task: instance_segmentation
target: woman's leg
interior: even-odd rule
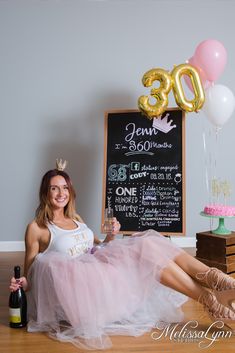
[[[195,279],[197,279],[197,274],[206,272],[211,268],[204,264],[203,263],[187,253],[188,252],[183,251],[181,254],[176,257],[174,261],[182,270]]]
[[[164,268],[161,274],[160,281],[163,284],[183,294],[195,300],[198,300],[202,294],[203,295],[206,291],[206,289],[204,288],[199,284],[176,263],[172,261],[169,264],[166,268]]]
[[[217,298],[214,294],[203,287],[198,283],[178,265],[172,261],[167,267],[163,269],[160,278],[160,282],[164,285],[184,294],[189,297],[201,303],[211,318],[212,319],[218,319],[222,320],[235,321],[235,313],[227,307],[218,302]]]
[[[235,300],[235,279],[224,273],[216,268],[207,266],[192,256],[183,251],[182,254],[178,255],[174,260],[177,265],[190,276],[198,281],[202,284],[207,286],[211,289],[218,291],[224,291],[233,290],[233,292],[230,292],[230,297],[232,294]]]
[[[216,297],[219,303],[227,307],[235,313],[235,279],[225,274],[221,271],[215,268],[207,266],[185,252],[181,252],[183,253],[179,255],[175,258],[175,264],[190,276],[200,282],[204,286],[206,286],[213,290],[213,293]]]

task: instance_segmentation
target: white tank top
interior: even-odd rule
[[[94,241],[94,235],[92,231],[87,227],[87,225],[74,220],[74,221],[77,226],[77,228],[71,230],[67,230],[59,227],[52,223],[48,223],[47,227],[48,227],[51,235],[50,242],[47,248],[43,253],[50,251],[54,251],[70,255],[70,256],[75,257],[90,251],[92,249]]]

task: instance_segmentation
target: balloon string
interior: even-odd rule
[[[211,137],[211,133],[209,129],[209,133],[206,128],[205,120],[203,118],[203,127],[202,131],[203,131],[202,135],[203,145],[204,161],[205,171],[205,182],[206,186],[207,200],[210,205],[212,203],[211,184],[211,180],[213,172],[212,171],[212,154],[210,150]],[[209,226],[210,230],[211,232],[213,228],[213,218],[210,218]]]
[[[218,159],[219,139],[219,134],[220,128],[216,127],[216,129],[210,126],[208,131],[206,131],[205,124],[202,135],[203,145],[204,158],[205,170],[205,178],[207,197],[209,204],[215,204],[219,202],[220,193],[218,189],[219,181],[216,179],[218,178],[217,174],[218,162],[217,164]],[[210,230],[214,229],[213,228],[214,219],[210,217]]]
[[[212,189],[212,183],[216,178],[216,157],[213,161],[213,155],[212,151],[214,150],[213,147],[212,129],[210,127],[209,129],[209,134],[211,143],[210,144],[210,166],[211,170],[210,181],[210,191],[211,203],[213,204],[215,201]],[[213,219],[211,216],[210,221],[210,231],[212,231],[213,227]]]
[[[203,148],[204,152],[205,168],[205,175],[206,189],[209,200],[210,203],[210,198],[209,183],[209,179],[207,163],[207,152],[206,135],[204,130],[203,132]]]
[[[217,164],[218,156],[218,145],[219,137],[218,139],[219,135],[219,129],[217,126],[215,129],[215,145],[214,152],[215,150],[214,154],[215,152],[214,159],[214,178],[218,185],[218,179],[217,181],[218,177],[217,174],[218,162]],[[217,192],[217,194],[215,196],[215,202],[218,203],[219,201],[219,192]]]
[[[217,177],[216,176],[216,159],[212,152],[216,150],[213,149],[213,140],[214,134],[212,137],[212,132],[210,126],[208,131],[207,129],[207,133],[208,134],[204,133],[204,149],[206,156],[205,155],[206,165],[206,182],[208,197],[209,204],[213,204],[214,203],[214,199],[212,189],[212,180]],[[213,218],[210,218],[210,231],[212,231],[213,227]]]

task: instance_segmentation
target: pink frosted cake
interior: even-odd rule
[[[220,204],[212,204],[210,205],[206,205],[204,208],[204,213],[209,215],[216,216],[235,216],[235,207],[233,206],[228,206]]]

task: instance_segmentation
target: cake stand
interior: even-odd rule
[[[207,214],[203,212],[200,212],[200,216],[201,215],[205,217],[213,218],[217,218],[219,219],[219,223],[217,229],[213,230],[212,231],[213,234],[222,235],[228,235],[232,233],[232,232],[225,227],[224,220],[226,218],[234,218],[235,216],[216,216]]]

